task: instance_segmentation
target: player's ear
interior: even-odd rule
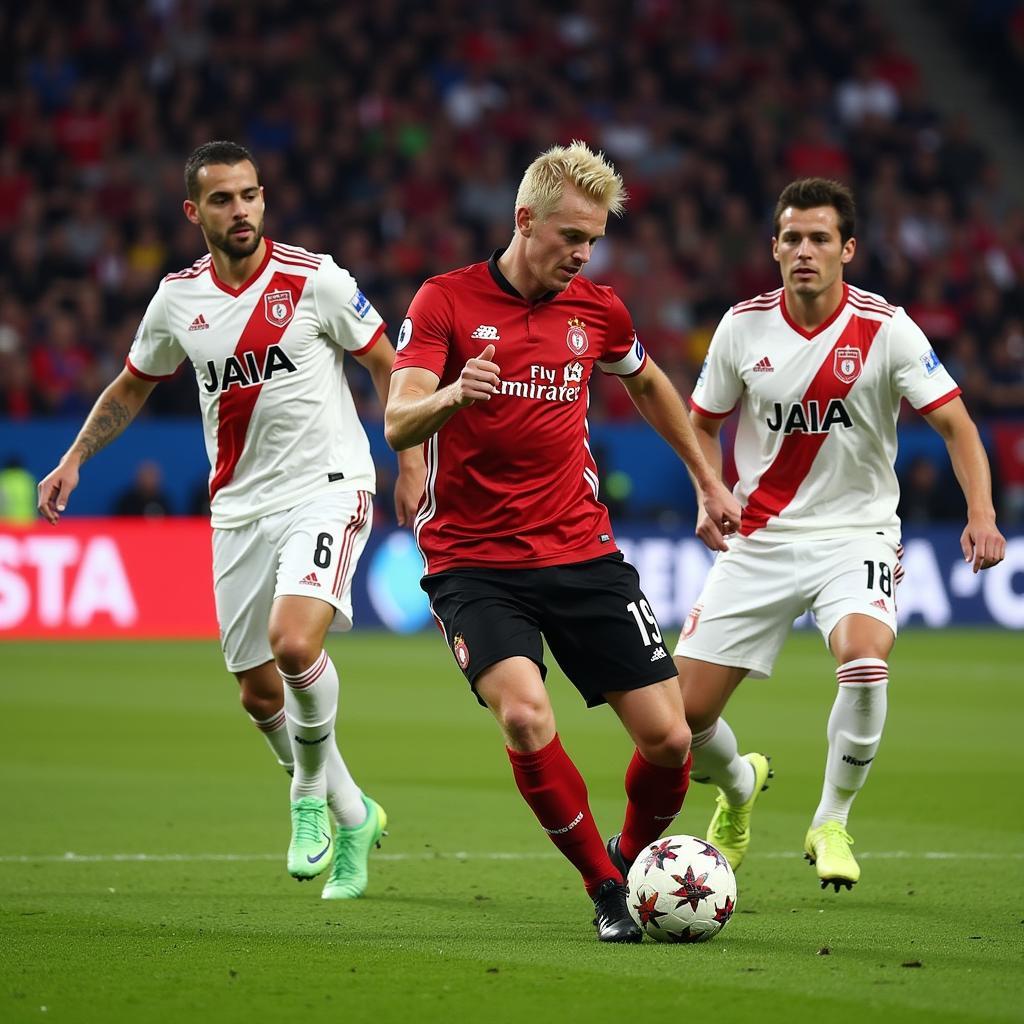
[[[773,237],[771,241],[772,252],[772,256],[775,262],[779,262],[778,239],[777,237]]]
[[[526,237],[530,236],[535,220],[532,210],[528,207],[524,206],[516,207],[515,216],[515,225],[518,232]]]
[[[200,223],[198,215],[198,208],[196,203],[188,198],[183,201],[183,211],[187,219],[192,223],[196,225]]]
[[[844,243],[841,256],[841,262],[844,264],[851,262],[855,254],[856,248],[856,239],[853,236]]]

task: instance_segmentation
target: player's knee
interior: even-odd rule
[[[550,707],[538,702],[527,700],[508,701],[499,709],[498,718],[506,739],[514,749],[527,750],[538,749],[550,740],[554,730],[553,719]]]
[[[691,747],[691,730],[685,722],[677,722],[637,744],[642,756],[651,763],[670,767],[681,766],[689,755]]]
[[[280,632],[270,637],[272,651],[278,668],[287,675],[299,675],[311,666],[320,655],[321,645],[300,633],[294,632]]]
[[[240,701],[244,709],[251,717],[260,722],[265,721],[279,712],[282,706],[281,696],[274,696],[257,692],[243,683],[239,692]]]

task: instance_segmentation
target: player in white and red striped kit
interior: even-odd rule
[[[987,457],[955,384],[905,310],[843,282],[843,269],[855,254],[853,197],[845,185],[820,179],[803,179],[786,186],[775,208],[773,254],[780,267],[784,287],[731,307],[718,327],[691,400],[693,426],[708,460],[721,468],[720,427],[738,405],[735,458],[739,479],[734,492],[744,509],[738,533],[717,560],[685,625],[675,654],[688,718],[693,732],[693,778],[715,783],[721,791],[707,836],[737,868],[749,845],[751,809],[769,774],[768,760],[759,752],[740,757],[735,736],[720,715],[731,694],[747,674],[766,678],[794,619],[810,608],[837,663],[838,694],[828,724],[828,753],[822,797],[805,839],[805,851],[823,885],[852,887],[860,873],[846,828],[850,808],[878,751],[886,710],[889,654],[895,640],[899,541],[896,420],[904,398],[944,437],[967,504],[968,522],[961,539],[963,554],[977,572],[1002,560],[1006,543],[996,527]],[[710,527],[700,519],[699,536]]]
[[[225,661],[240,683],[242,704],[283,765],[293,773],[291,788],[292,836],[287,869],[297,879],[311,878],[332,865],[324,898],[360,896],[367,882],[367,856],[387,825],[384,811],[358,789],[338,751],[334,736],[339,684],[336,669],[323,647],[327,629],[352,627],[351,586],[355,568],[369,533],[375,477],[369,446],[342,372],[344,353],[352,354],[370,373],[377,393],[385,402],[394,355],[381,318],[350,275],[329,257],[272,241],[263,235],[264,197],[252,155],[234,142],[211,142],[197,148],[186,164],[185,216],[202,230],[209,252],[189,269],[166,276],[151,301],[119,377],[103,392],[61,464],[39,484],[39,512],[55,524],[77,482],[80,464],[120,434],[139,411],[156,384],[189,360],[196,374],[209,461],[215,595]],[[400,456],[395,506],[400,525],[410,524],[423,486],[424,468],[418,454]]]

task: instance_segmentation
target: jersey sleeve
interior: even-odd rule
[[[396,344],[396,356],[393,372],[408,366],[424,368],[442,379],[448,356],[453,320],[452,298],[443,287],[434,281],[427,281],[420,288],[414,297],[401,327]],[[487,342],[481,342],[482,351]]]
[[[380,315],[360,289],[351,274],[338,266],[330,256],[324,256],[314,281],[316,309],[325,335],[339,347],[355,355],[361,355],[369,351],[383,333],[386,326]]]
[[[733,349],[733,315],[731,309],[723,317],[713,335],[707,355],[691,395],[690,404],[695,412],[714,418],[724,418],[733,410],[740,399],[744,387],[742,379],[737,370]]]
[[[960,389],[940,361],[923,331],[900,306],[893,317],[890,329],[890,348],[893,382],[898,393],[907,399],[917,412],[926,414],[960,395]]]
[[[146,380],[157,381],[172,377],[187,355],[170,330],[166,309],[165,287],[162,282],[149,304],[137,331],[126,359],[126,366],[134,375]]]
[[[608,313],[606,343],[600,358],[596,361],[599,368],[607,374],[625,377],[633,376],[642,371],[647,362],[647,355],[637,336],[630,314],[618,296],[613,294]]]

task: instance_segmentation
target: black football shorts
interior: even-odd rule
[[[434,616],[442,626],[448,646],[472,688],[483,670],[511,656],[525,656],[536,663],[544,679],[543,641],[590,708],[605,703],[604,693],[640,688],[677,675],[674,663],[664,643],[660,627],[640,587],[637,571],[618,552],[585,562],[531,569],[455,569],[424,577],[421,585],[428,595]]]

